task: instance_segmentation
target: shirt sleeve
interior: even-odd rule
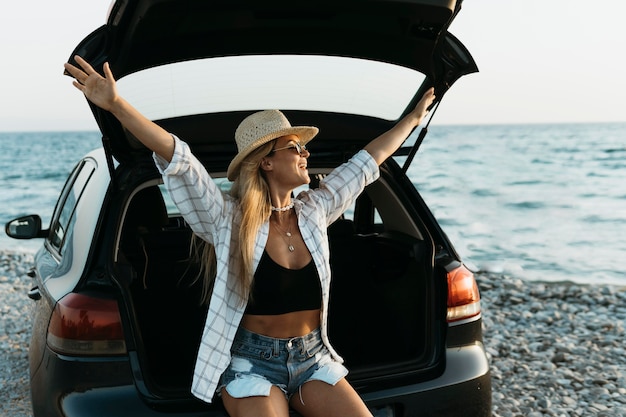
[[[201,163],[192,153],[187,143],[172,135],[175,142],[175,147],[172,159],[169,163],[157,154],[153,155],[157,168],[163,177],[165,186],[184,219],[195,233],[208,242],[214,243],[219,230],[224,227],[223,223],[228,220],[228,214],[232,202],[229,197],[224,195]]]
[[[336,168],[321,181],[319,188],[308,192],[306,195],[316,202],[326,213],[327,221],[327,225],[329,225],[338,218],[353,204],[356,199],[362,192],[366,186],[378,179],[380,174],[378,165],[372,156],[365,150],[361,150],[356,154],[347,162]]]

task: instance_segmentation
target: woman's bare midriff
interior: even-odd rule
[[[303,336],[317,329],[320,325],[320,309],[308,310],[276,315],[252,315],[248,314],[244,315],[241,324],[244,328],[252,332],[263,335],[276,338],[287,338]]]

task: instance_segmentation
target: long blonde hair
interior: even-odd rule
[[[269,156],[274,146],[275,140],[260,146],[248,155],[241,164],[240,171],[231,188],[230,195],[239,201],[242,217],[239,230],[239,237],[241,261],[241,268],[238,275],[237,288],[243,300],[248,298],[253,278],[253,260],[256,237],[261,226],[271,216],[271,203],[268,183],[260,166],[263,158]],[[216,262],[215,249],[212,244],[204,241],[199,245],[199,238],[195,238],[192,246],[196,256],[201,262],[201,273],[203,280],[202,300],[204,304],[209,302],[216,273]]]

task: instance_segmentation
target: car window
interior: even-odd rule
[[[157,120],[188,115],[229,111],[245,111],[256,109],[278,108],[284,110],[299,110],[322,111],[369,116],[390,120],[397,120],[409,104],[425,77],[422,73],[397,65],[360,59],[343,57],[304,55],[227,56],[225,57],[179,62],[148,69],[121,78],[118,82],[120,92],[150,119]]]
[[[57,204],[51,223],[49,238],[50,243],[60,254],[64,253],[66,238],[72,231],[74,223],[74,215],[76,207],[90,178],[91,178],[96,168],[95,162],[90,159],[83,159],[76,167],[68,178]]]

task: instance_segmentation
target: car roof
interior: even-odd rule
[[[112,4],[107,23],[84,39],[75,49],[69,61],[77,54],[82,56],[98,70],[108,61],[121,87],[145,86],[131,103],[168,129],[173,129],[191,145],[194,152],[209,151],[229,160],[235,152],[233,133],[238,122],[252,111],[267,108],[283,108],[293,124],[318,124],[322,129],[317,143],[340,137],[358,147],[359,140],[369,139],[387,129],[413,105],[429,85],[434,85],[440,97],[460,76],[477,70],[471,57],[461,43],[446,30],[460,8],[461,0],[388,0],[329,2],[260,2],[229,0],[121,0]],[[391,71],[384,74],[407,74],[408,83],[401,99],[391,106],[396,96],[390,91],[388,104],[380,103],[377,110],[359,108],[369,100],[379,102],[386,86],[376,88],[369,96],[357,97],[336,107],[324,104],[324,98],[336,89],[330,84],[307,90],[327,92],[317,105],[288,101],[285,97],[299,98],[297,86],[287,86],[274,95],[275,100],[253,101],[244,88],[254,71],[214,71],[215,65],[226,62],[236,62],[231,68],[241,68],[256,59],[274,62],[281,58],[301,63],[303,69],[313,59],[312,68],[323,68],[321,62],[357,62],[361,69],[377,63]],[[161,81],[139,82],[166,68],[188,68],[191,63],[205,63],[209,66],[192,73],[200,80],[203,70],[214,88],[221,85],[219,76],[229,76],[231,84],[220,95],[241,99],[237,104],[229,106],[205,92],[194,99],[201,105],[180,110],[181,102],[189,105],[193,100],[180,99],[176,101],[179,110],[150,113],[140,102],[156,104],[154,96],[174,102],[172,95],[185,89]],[[121,162],[143,151],[111,115],[92,105],[92,109],[104,136],[110,139],[111,151]],[[365,75],[360,68],[354,78],[371,80],[371,84],[394,81],[399,75]],[[337,75],[339,66],[331,66],[330,74]],[[194,91],[213,91],[208,85]],[[189,80],[187,71],[178,79]],[[219,102],[221,106],[208,105],[213,101]],[[269,79],[261,77],[257,85]],[[192,82],[184,88],[193,90]]]

